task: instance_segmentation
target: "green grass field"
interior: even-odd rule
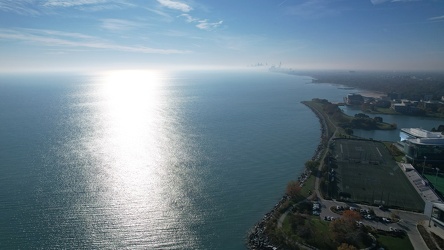
[[[435,188],[442,194],[444,194],[444,177],[442,175],[438,174],[438,176],[434,175],[425,174],[425,176],[430,183],[432,183]]]
[[[400,208],[417,211],[422,211],[424,207],[424,202],[414,188],[410,183],[405,175],[395,162],[383,143],[375,141],[361,140],[336,139],[333,155],[335,156],[337,165],[336,184],[337,189],[334,194],[339,199],[342,197],[354,202],[372,204],[382,204],[387,206]]]
[[[376,235],[377,240],[380,245],[385,248],[383,249],[392,250],[401,249],[406,250],[414,250],[414,249],[408,237],[406,236],[405,236],[401,238],[383,235]]]

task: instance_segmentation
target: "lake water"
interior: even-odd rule
[[[94,74],[57,74],[1,75],[0,81],[0,249],[122,249],[244,249],[246,233],[282,196],[288,182],[297,178],[302,171],[305,162],[311,158],[320,139],[320,126],[317,118],[301,101],[319,97],[338,103],[349,92],[327,84],[310,84],[311,78],[264,72],[217,71],[171,72],[116,71]]]
[[[393,130],[362,130],[354,129],[354,135],[365,138],[372,138],[376,140],[389,141],[395,142],[400,140],[400,129],[405,128],[421,128],[429,131],[444,124],[444,119],[435,118],[429,117],[420,117],[412,116],[396,115],[374,114],[366,114],[373,118],[377,116],[382,117],[384,122],[392,124],[394,123],[397,125],[397,129]],[[345,114],[352,116],[358,113],[362,113],[359,108],[347,106],[343,106],[345,107],[341,107]]]

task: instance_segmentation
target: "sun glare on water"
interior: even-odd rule
[[[123,238],[119,239],[118,235],[111,236],[117,241],[128,240],[132,238],[144,239],[152,241],[154,237],[159,244],[163,242],[170,242],[173,235],[164,232],[160,234],[166,228],[156,228],[165,225],[170,225],[175,233],[186,233],[178,218],[183,211],[177,210],[174,204],[181,203],[187,208],[188,201],[180,193],[181,179],[175,175],[181,160],[185,158],[181,144],[181,134],[175,130],[176,117],[170,114],[171,105],[166,85],[168,80],[165,73],[150,71],[112,71],[101,75],[97,82],[95,94],[99,103],[94,127],[96,131],[91,150],[100,167],[99,176],[95,179],[100,182],[99,186],[104,190],[101,203],[108,208],[108,217],[121,228],[126,228],[127,232],[120,234]],[[168,220],[158,224],[161,220]]]
[[[165,103],[161,96],[161,88],[162,80],[159,74],[154,72],[134,71],[118,71],[110,73],[103,78],[103,89],[102,87],[104,101],[106,102],[105,111],[108,127],[118,141],[115,142],[119,145],[131,145],[132,150],[144,145],[133,145],[138,142],[141,143],[138,139],[147,133],[152,133],[148,136],[152,139],[156,135],[156,131],[162,127],[162,122],[159,118],[162,107]]]
[[[103,128],[107,136],[104,143],[106,143],[105,148],[112,151],[112,155],[115,164],[121,166],[126,166],[121,176],[126,176],[131,169],[136,171],[139,167],[152,164],[158,165],[162,159],[161,147],[162,135],[165,120],[162,116],[162,110],[167,105],[166,100],[162,100],[162,79],[160,74],[156,72],[144,71],[113,71],[104,76],[101,90],[104,103],[102,114],[103,116]],[[132,176],[132,182],[137,181],[137,176]]]

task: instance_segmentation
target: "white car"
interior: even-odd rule
[[[365,215],[364,218],[368,220],[372,220],[373,218],[373,216],[369,214]]]
[[[391,223],[391,219],[383,217],[382,220],[383,222],[387,223]]]
[[[389,231],[395,232],[399,232],[399,230],[395,228],[391,227],[389,227]]]

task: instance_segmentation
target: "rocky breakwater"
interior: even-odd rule
[[[281,244],[280,242],[276,242],[276,240],[271,239],[270,235],[278,226],[278,221],[282,214],[286,212],[291,208],[288,204],[290,199],[288,195],[284,195],[275,205],[271,211],[264,215],[264,216],[254,227],[248,235],[247,244],[249,249],[261,250],[264,249],[278,249]],[[298,181],[301,187],[302,187],[311,174],[311,170],[306,170],[298,177]]]
[[[264,216],[254,227],[248,235],[247,243],[248,249],[259,250],[274,249],[278,249],[278,243],[272,241],[268,235],[269,232],[267,231],[268,227],[272,226],[276,227],[277,221],[280,215],[280,211],[284,203],[288,200],[288,196],[284,195],[274,207],[271,211],[264,215]]]
[[[253,228],[248,234],[247,239],[247,248],[254,250],[258,250],[279,249],[283,242],[273,241],[270,236],[270,231],[274,230],[273,227],[277,229],[278,220],[281,215],[288,207],[284,205],[289,201],[289,197],[285,194],[274,207],[271,211],[264,215],[264,216]],[[324,118],[318,111],[309,105],[305,102],[302,102],[315,113],[319,120],[321,125],[321,138],[320,142],[313,155],[312,160],[320,160],[323,151],[326,147],[327,140],[326,139],[328,136],[328,127]],[[303,184],[300,180],[305,180],[312,173],[306,169],[301,175],[298,179],[301,183],[301,188]]]

